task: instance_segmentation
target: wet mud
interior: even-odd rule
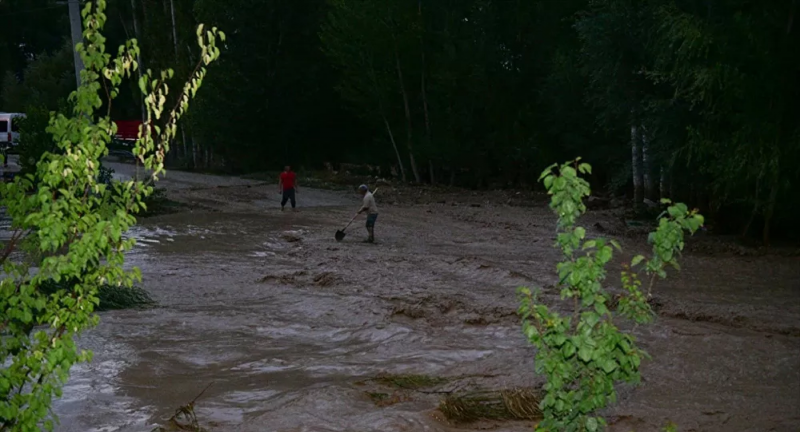
[[[542,382],[534,373],[534,351],[522,336],[517,316],[516,287],[539,286],[547,299],[556,299],[554,220],[539,197],[522,198],[451,191],[438,195],[386,189],[376,195],[381,212],[376,229],[377,245],[363,244],[363,220],[352,225],[342,243],[332,238],[359,206],[353,193],[300,188],[300,212],[280,212],[276,185],[235,178],[170,172],[162,183],[171,199],[183,203],[182,212],[143,219],[131,233],[139,241],[128,262],[141,268],[145,286],[159,305],[155,309],[102,312],[100,325],[82,336],[80,346],[94,350],[94,361],[76,368],[55,410],[62,420],[56,431],[150,431],[209,386],[195,407],[200,423],[209,431],[530,431],[533,420],[489,420],[467,423],[449,422],[437,408],[445,398],[472,392],[535,388]],[[654,289],[659,317],[653,325],[634,330],[653,359],[644,365],[642,386],[621,388],[619,403],[608,410],[612,431],[654,431],[671,420],[683,431],[800,431],[800,258],[787,255],[744,256],[690,251],[682,260],[683,271]],[[593,235],[609,235],[602,227],[617,224],[611,214],[592,212],[583,221]],[[627,259],[646,248],[644,237],[619,235]],[[375,378],[408,375],[432,377],[421,385],[397,385],[397,380]],[[131,165],[109,163],[119,176],[132,175]]]

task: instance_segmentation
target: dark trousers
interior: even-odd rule
[[[366,223],[366,227],[369,229],[370,228],[374,228],[376,220],[377,220],[378,214],[369,214],[367,217]]]
[[[292,208],[296,208],[296,202],[295,191],[294,187],[289,189],[283,190],[282,196],[283,195],[281,203],[281,207],[284,207],[286,205],[287,201],[291,201],[291,204]]]

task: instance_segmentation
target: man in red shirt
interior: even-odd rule
[[[293,210],[296,211],[296,199],[295,195],[298,190],[296,182],[296,174],[292,171],[290,166],[286,166],[284,170],[279,177],[279,192],[283,195],[281,203],[281,210],[284,211],[287,201],[291,200],[291,205]]]

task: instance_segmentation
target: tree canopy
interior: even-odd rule
[[[800,156],[800,41],[796,22],[797,0],[752,2],[741,0],[461,0],[299,0],[295,1],[215,0],[113,0],[109,2],[108,38],[115,43],[128,36],[140,39],[145,69],[176,63],[176,79],[186,79],[197,56],[193,26],[202,21],[226,30],[230,37],[219,65],[226,73],[211,74],[185,129],[179,134],[178,157],[170,162],[237,172],[268,170],[288,164],[315,169],[326,163],[362,163],[391,168],[402,181],[450,184],[467,187],[534,187],[537,174],[550,163],[581,155],[595,167],[592,182],[641,202],[668,196],[697,206],[724,230],[769,238],[773,226],[785,226],[800,215],[800,198],[791,190],[800,180],[800,172],[793,164]],[[28,98],[53,110],[71,71],[67,55],[69,27],[63,8],[52,0],[10,1],[0,3],[0,17],[14,14],[13,26],[1,28],[0,59],[2,110],[18,110]],[[131,87],[114,107],[113,119],[139,119],[142,104]]]

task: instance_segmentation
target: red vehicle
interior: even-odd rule
[[[123,143],[123,144],[130,145],[138,138],[139,128],[142,124],[142,120],[127,120],[125,121],[114,121],[117,127],[117,133],[114,137],[114,139]]]
[[[110,155],[119,157],[122,160],[134,160],[135,158],[129,149],[132,149],[134,142],[138,139],[139,129],[142,124],[142,120],[128,120],[126,121],[114,121],[117,128],[117,132],[113,139],[113,144],[109,152]]]

